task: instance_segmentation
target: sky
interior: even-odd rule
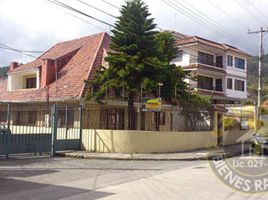
[[[226,43],[239,48],[253,55],[258,55],[258,34],[248,34],[248,29],[253,31],[258,30],[262,27],[268,28],[268,0],[164,0],[144,0],[158,27],[165,30],[173,30],[190,35],[197,35],[221,43]],[[56,43],[89,35],[105,31],[110,33],[111,27],[55,5],[47,0],[0,0],[0,46],[3,44],[16,49],[31,51],[46,51]],[[120,7],[126,2],[123,0],[58,0],[99,19],[112,24],[117,20],[109,15],[119,16],[119,10],[115,7]],[[0,66],[7,66],[13,61],[24,63],[31,61],[36,58],[21,53],[0,48],[0,61]],[[108,15],[84,4],[81,2],[85,2],[108,13]],[[265,52],[268,52],[268,34],[264,39]],[[41,54],[32,54],[36,57]]]

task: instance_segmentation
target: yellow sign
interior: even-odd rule
[[[161,111],[161,107],[162,103],[159,99],[148,99],[150,100],[145,100],[147,101],[143,102],[142,111],[148,111],[155,112],[159,112]]]

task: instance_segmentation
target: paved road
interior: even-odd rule
[[[22,159],[0,160],[0,199],[9,200],[54,199],[82,200],[105,199],[147,199],[209,199],[258,199],[268,199],[266,195],[260,195],[248,196],[232,190],[223,185],[213,174],[206,161],[130,161],[96,160],[65,158],[34,158],[29,159]]]

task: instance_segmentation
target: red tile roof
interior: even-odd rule
[[[233,46],[227,44],[223,44],[212,41],[198,36],[192,36],[184,35],[184,37],[183,38],[183,34],[174,32],[170,32],[176,37],[176,44],[179,46],[190,44],[194,44],[197,43],[207,45],[224,50],[225,51],[233,51],[237,53],[242,54],[246,56],[252,56],[246,52],[239,49]],[[182,37],[181,38],[177,37],[177,33],[178,34]]]
[[[74,54],[71,58],[58,72],[58,80],[51,83],[48,87],[37,89],[27,89],[23,90],[7,91],[7,80],[1,83],[0,88],[0,102],[35,102],[37,101],[44,102],[48,100],[53,101],[65,101],[78,100],[82,97],[84,90],[84,80],[89,79],[96,67],[100,67],[104,49],[108,49],[110,37],[106,32],[97,34],[77,39],[56,44],[46,52],[35,60],[26,64],[22,65],[10,72],[11,73],[18,72],[39,67],[41,66],[43,59],[56,59],[65,55],[71,52]]]

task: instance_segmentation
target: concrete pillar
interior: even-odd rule
[[[137,109],[137,130],[141,130],[141,110],[139,106]]]
[[[222,134],[222,145],[224,146],[225,145],[225,141],[223,140],[225,140],[224,136],[225,138],[225,128],[224,130],[225,124],[225,116],[226,115],[222,114],[222,125],[220,133]]]
[[[216,136],[217,136],[218,130],[218,112],[214,111],[213,116],[213,130]]]
[[[128,107],[127,107],[125,108],[124,109],[124,113],[125,111],[124,118],[124,126],[125,130],[128,130]]]

